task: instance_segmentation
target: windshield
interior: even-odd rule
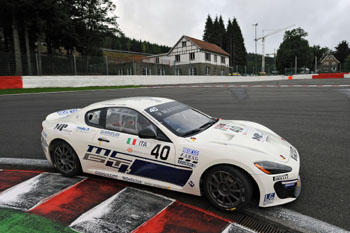
[[[175,134],[179,136],[185,137],[193,135],[203,131],[208,128],[216,122],[216,120],[196,110],[191,108],[185,104],[175,101],[155,106],[145,109],[146,113],[147,112],[160,122],[171,131]]]

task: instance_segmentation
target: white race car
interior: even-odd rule
[[[180,102],[165,98],[143,97],[131,97],[95,103],[84,108],[59,111],[48,115],[42,123],[42,146],[47,159],[65,176],[74,176],[82,172],[197,195],[204,195],[213,205],[222,210],[232,211],[241,208],[251,201],[254,192],[258,192],[259,206],[264,207],[279,205],[293,201],[299,196],[301,188],[299,175],[300,159],[297,150],[289,143],[265,126],[252,122],[216,119]]]

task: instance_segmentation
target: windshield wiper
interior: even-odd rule
[[[214,124],[218,121],[217,119],[213,119],[208,122],[204,124],[200,127],[200,129],[204,129],[208,128]]]
[[[204,124],[200,127],[189,131],[182,135],[183,137],[187,137],[202,131],[208,128],[214,124],[219,120],[217,119],[211,119],[210,121]]]
[[[196,129],[194,129],[189,131],[182,135],[183,137],[187,137],[197,133],[203,130],[199,128]]]

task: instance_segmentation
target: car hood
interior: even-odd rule
[[[199,143],[211,144],[214,146],[220,145],[225,146],[233,146],[255,151],[256,152],[261,154],[261,159],[265,160],[267,155],[269,159],[276,160],[282,162],[288,162],[290,158],[291,146],[288,142],[266,127],[257,123],[245,121],[223,120],[217,121],[217,123],[201,133],[190,138],[191,141],[195,140]]]

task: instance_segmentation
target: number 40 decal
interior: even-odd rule
[[[169,146],[165,146],[161,148],[161,146],[162,145],[158,144],[152,149],[151,154],[152,155],[154,155],[156,159],[159,157],[163,160],[167,160],[168,156],[169,156],[170,148]]]

